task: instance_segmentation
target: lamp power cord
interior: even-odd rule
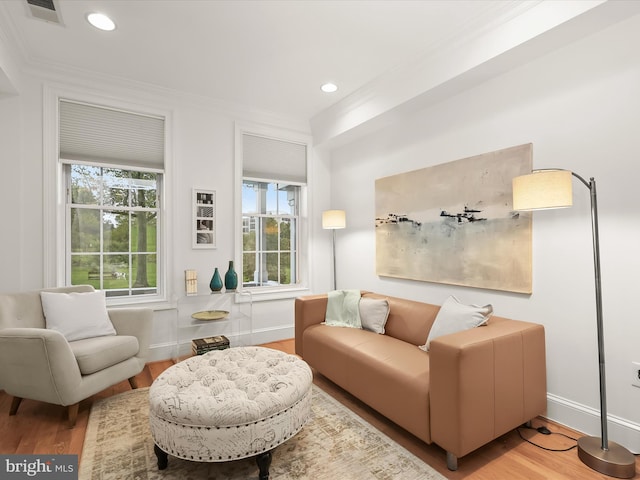
[[[547,427],[543,426],[537,427],[523,425],[516,428],[516,430],[521,439],[541,449],[552,452],[565,452],[577,448],[577,439],[568,435],[558,432],[554,432],[550,431]],[[523,436],[521,430],[526,429],[534,430],[541,434],[546,435],[559,435],[569,439],[575,442],[575,444],[569,447],[562,449],[552,449],[536,443],[528,439]]]

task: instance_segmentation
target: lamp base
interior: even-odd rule
[[[635,475],[635,456],[624,447],[612,441],[608,441],[608,450],[603,450],[600,437],[589,437],[585,436],[578,439],[578,455],[580,460],[585,464],[594,470],[606,475],[618,478],[633,478]]]

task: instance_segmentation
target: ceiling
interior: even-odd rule
[[[19,61],[31,68],[55,68],[63,71],[96,74],[108,80],[141,83],[150,89],[167,89],[213,100],[225,105],[267,112],[305,122],[338,102],[355,94],[386,75],[477,32],[485,31],[541,3],[536,0],[430,0],[418,1],[324,0],[256,0],[56,0],[62,26],[30,17],[25,0],[1,0],[0,5],[0,30],[18,53]],[[107,13],[118,26],[112,33],[95,30],[85,20],[86,13],[97,12]],[[321,84],[328,81],[336,83],[340,89],[332,95],[320,91]]]

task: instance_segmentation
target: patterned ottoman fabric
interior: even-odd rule
[[[296,434],[308,420],[311,404],[312,372],[307,364],[295,356],[263,347],[237,347],[192,357],[169,368],[154,381],[149,392],[150,409],[149,418],[152,435],[157,446],[171,455],[190,460],[216,462],[255,456],[271,450]]]

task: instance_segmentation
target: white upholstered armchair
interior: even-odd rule
[[[68,411],[70,427],[74,427],[80,401],[128,378],[131,388],[137,388],[134,376],[144,369],[148,355],[152,321],[152,310],[147,308],[120,308],[107,310],[108,316],[104,318],[111,332],[99,332],[100,336],[84,338],[73,340],[73,335],[55,330],[45,313],[41,299],[41,291],[66,294],[96,292],[91,286],[83,285],[0,295],[0,388],[14,397],[8,414],[15,415],[22,399],[26,398],[69,407]],[[92,319],[87,317],[87,323],[91,325]]]

